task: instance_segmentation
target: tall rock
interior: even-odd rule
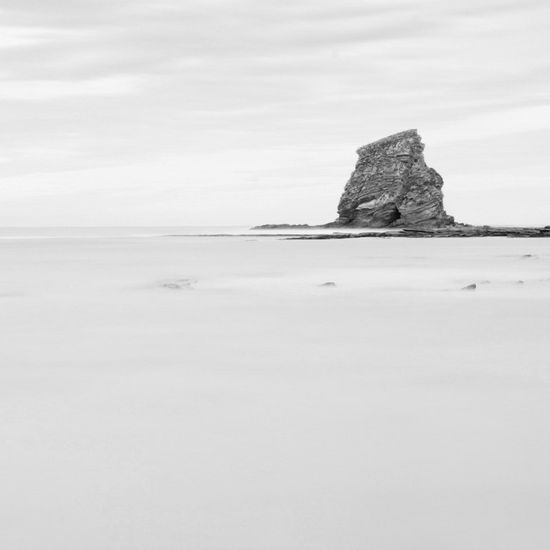
[[[335,224],[363,227],[414,226],[439,227],[453,225],[454,218],[447,215],[443,207],[442,178],[435,170],[426,165],[423,154],[424,145],[416,130],[408,130],[387,137],[362,147],[357,151],[359,158],[354,172],[346,185],[338,207],[339,218]]]

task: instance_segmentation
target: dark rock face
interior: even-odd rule
[[[453,225],[455,219],[446,214],[443,205],[442,178],[433,168],[429,168],[424,161],[423,152],[424,146],[416,130],[408,130],[387,137],[360,148],[358,152],[359,158],[355,170],[346,186],[338,207],[339,218],[334,225],[347,225],[359,227],[417,226],[434,227],[442,227]]]
[[[250,228],[253,230],[259,230],[280,229],[308,229],[312,227],[307,224],[292,224],[285,223],[281,224],[264,224]]]

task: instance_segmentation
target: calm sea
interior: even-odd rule
[[[333,228],[327,229],[312,228],[308,229],[297,229],[253,230],[247,226],[161,226],[151,227],[144,226],[140,227],[0,227],[0,239],[16,240],[21,239],[55,239],[60,238],[64,239],[111,238],[148,238],[168,236],[192,236],[207,235],[214,236],[218,235],[269,236],[284,234],[325,233],[362,231],[359,229],[354,230],[348,228],[337,230]]]

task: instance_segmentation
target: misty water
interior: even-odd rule
[[[6,548],[51,550],[248,549],[266,548],[289,550],[351,548],[484,550],[488,548],[541,550],[548,539],[550,436],[550,373],[547,348],[550,313],[550,243],[543,239],[362,239],[323,241],[290,241],[271,236],[169,237],[164,235],[218,232],[220,228],[157,228],[11,229],[0,231],[1,414],[2,536]],[[245,234],[245,227],[221,232]],[[461,290],[476,282],[476,291]]]

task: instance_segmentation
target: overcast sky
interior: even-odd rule
[[[326,222],[335,218],[339,196],[356,160],[355,150],[363,144],[404,129],[417,128],[426,144],[425,160],[443,175],[447,211],[461,221],[477,223],[550,224],[550,57],[550,2],[543,0],[183,0],[0,0],[0,225],[145,225],[250,224],[272,222]]]

